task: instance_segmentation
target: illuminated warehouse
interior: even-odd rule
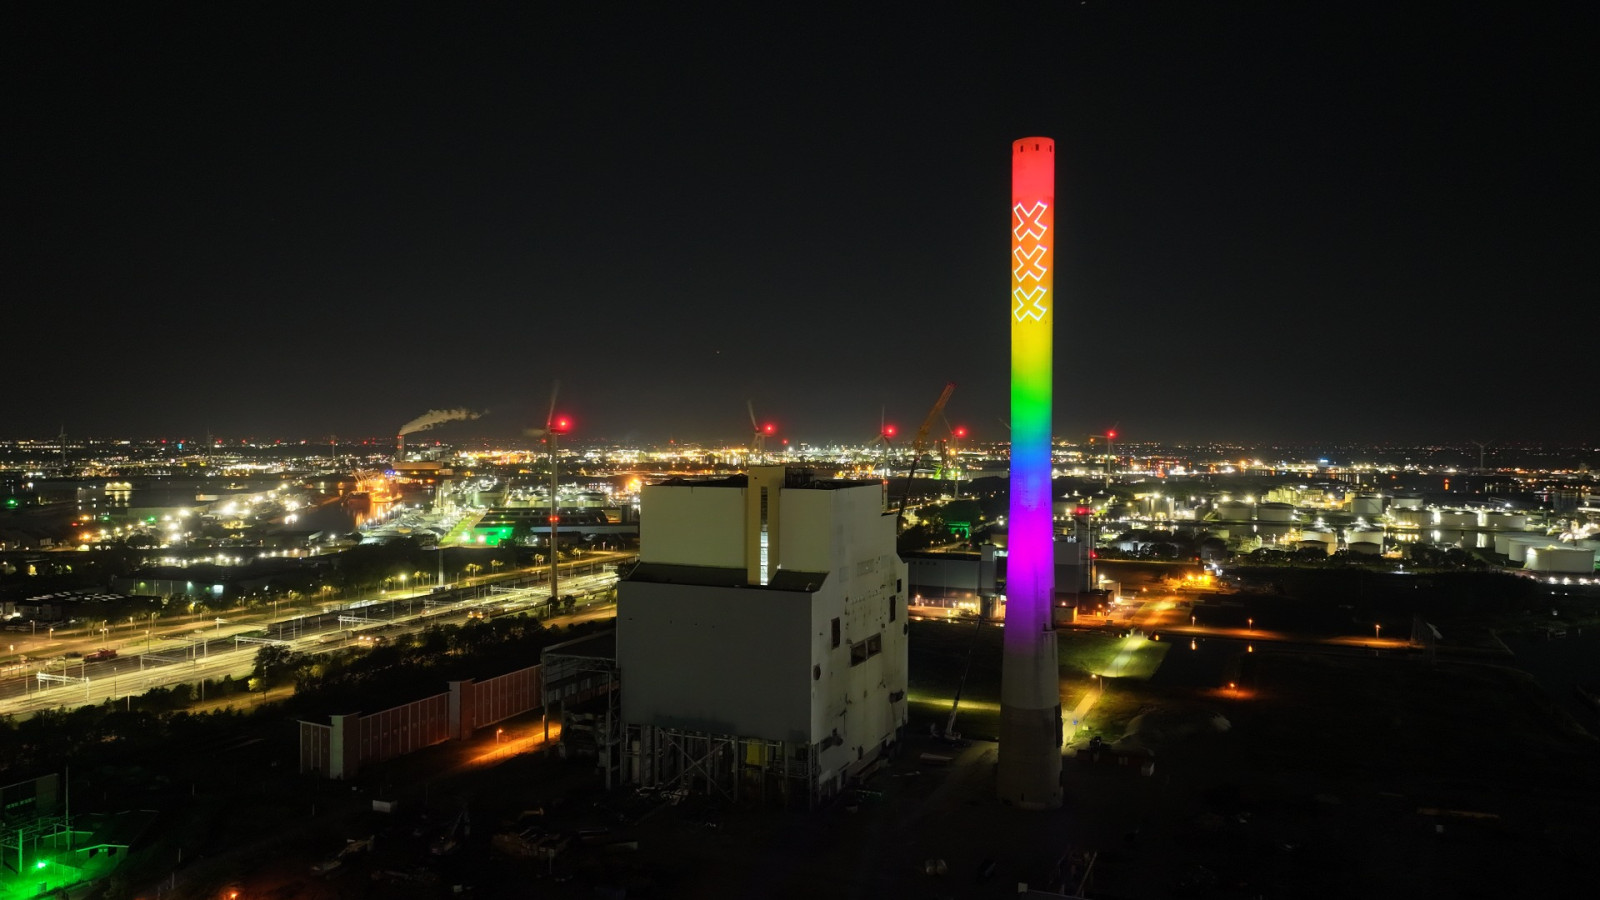
[[[881,482],[822,480],[803,470],[763,465],[744,475],[713,479],[678,479],[643,488],[640,564],[619,586],[617,647],[626,776],[638,784],[811,804],[836,792],[896,744],[907,719],[906,566],[895,551],[895,517],[885,513]]]

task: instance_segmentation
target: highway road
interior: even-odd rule
[[[237,679],[251,674],[259,647],[279,643],[297,652],[327,652],[382,635],[417,631],[436,624],[464,622],[473,612],[491,617],[535,610],[549,599],[545,572],[532,572],[480,578],[444,591],[389,592],[381,598],[368,598],[341,604],[321,604],[316,612],[300,612],[275,618],[270,613],[220,617],[200,628],[192,620],[184,630],[126,640],[113,659],[61,656],[8,667],[0,673],[0,714],[25,716],[40,709],[96,704],[182,683],[196,684],[230,675]],[[580,621],[607,615],[614,607],[595,600],[617,582],[616,563],[629,557],[618,556],[562,567],[561,594],[578,598],[575,614],[556,617],[559,622]],[[92,634],[68,643],[89,646],[104,640]]]

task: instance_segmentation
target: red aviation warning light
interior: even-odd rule
[[[958,426],[953,431],[954,438],[963,439],[967,436],[967,428]]]
[[[1107,432],[1106,437],[1111,440],[1115,440],[1117,436],[1116,430],[1112,429]]]
[[[897,433],[897,428],[893,425],[884,425],[882,433],[885,438],[894,438]]]
[[[550,431],[556,434],[568,434],[572,429],[572,422],[567,416],[559,416],[552,419],[550,427]]]
[[[765,435],[773,435],[776,431],[775,425],[771,423],[768,423],[762,426],[762,433]]]

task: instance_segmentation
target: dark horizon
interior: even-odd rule
[[[386,7],[382,11],[313,7],[26,7],[6,11],[8,216],[1,262],[8,291],[5,437],[258,435],[388,434],[427,409],[464,406],[489,412],[465,431],[510,436],[542,421],[552,380],[584,439],[743,441],[747,401],[795,442],[867,442],[884,416],[911,432],[949,380],[958,383],[946,416],[984,441],[1005,440],[1009,141],[1040,133],[1059,146],[1055,432],[1062,437],[1117,429],[1131,441],[1271,443],[1529,442],[1595,446],[1600,424],[1570,382],[1591,383],[1596,184],[1594,10],[1465,4],[1449,8],[1087,2],[1037,13],[956,8],[830,18],[809,11]]]

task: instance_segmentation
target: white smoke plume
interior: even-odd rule
[[[397,433],[403,435],[425,430],[446,422],[462,420],[471,420],[479,418],[482,414],[466,408],[443,410],[431,410],[403,425]]]

